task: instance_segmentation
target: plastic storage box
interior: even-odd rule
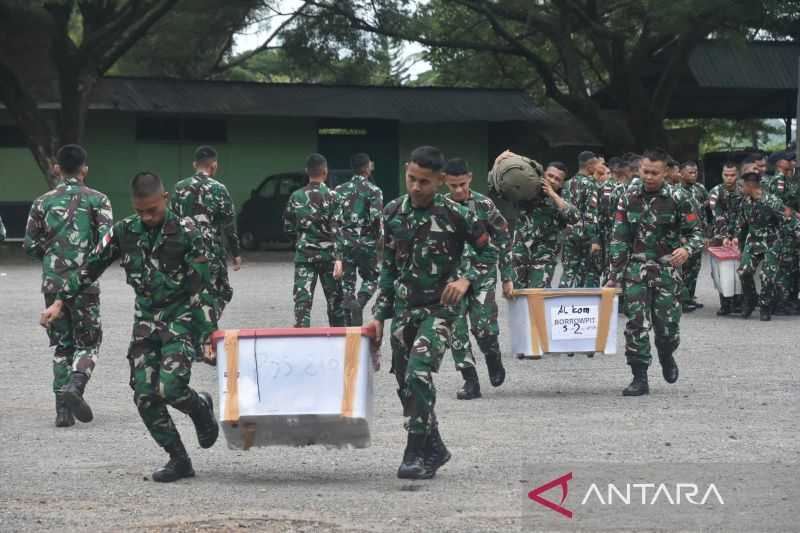
[[[737,272],[740,262],[740,253],[738,249],[730,247],[708,247],[712,278],[715,286],[720,294],[724,297],[729,298],[742,293],[741,281]]]

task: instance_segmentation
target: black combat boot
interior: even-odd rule
[[[428,436],[426,441],[424,453],[424,464],[426,472],[423,477],[427,479],[434,477],[438,469],[448,462],[451,458],[451,454],[442,440],[438,429],[438,425],[435,425]]]
[[[766,321],[764,322],[771,321],[772,316],[771,309],[769,305],[763,305],[761,306],[760,307],[760,321]]]
[[[75,420],[73,415],[64,402],[61,392],[55,395],[56,411],[55,427],[69,427],[75,425]]]
[[[720,309],[716,312],[717,316],[726,316],[730,314],[733,309],[733,305],[732,298],[727,298],[720,295]]]
[[[426,442],[428,436],[426,434],[408,433],[407,445],[404,454],[402,463],[399,468],[396,476],[401,479],[425,479],[427,472],[424,462],[424,454]]]
[[[679,374],[678,367],[671,351],[665,350],[659,350],[658,355],[662,370],[662,374],[666,382],[671,384],[677,381]]]
[[[205,392],[197,393],[195,402],[189,414],[195,426],[199,444],[203,448],[210,448],[217,440],[219,431],[219,427],[215,418],[213,408],[213,402],[211,396]]]
[[[743,289],[742,302],[742,309],[741,314],[742,318],[746,319],[750,317],[756,306],[757,297],[754,280],[752,275],[741,275],[741,281]]]
[[[172,482],[184,478],[194,477],[195,473],[192,467],[191,461],[179,437],[174,444],[164,449],[170,454],[170,459],[166,465],[153,472],[152,477],[153,481],[160,482]]]
[[[457,393],[457,399],[462,400],[469,400],[479,398],[483,395],[481,395],[479,380],[475,367],[470,366],[461,370],[461,373],[464,379],[464,383],[461,389]]]
[[[506,374],[502,361],[501,353],[497,336],[492,335],[484,338],[478,339],[479,346],[484,354],[491,384],[494,388],[502,385],[505,380]]]
[[[733,304],[732,311],[735,313],[741,313],[742,309],[743,294],[738,294],[733,297]]]
[[[62,395],[64,402],[76,419],[84,423],[92,422],[93,416],[91,408],[86,402],[83,397],[86,385],[90,377],[82,372],[75,371],[70,375],[70,380],[62,390]]]
[[[649,394],[649,389],[647,373],[648,368],[647,365],[636,362],[634,363],[630,363],[633,379],[629,386],[623,390],[623,396],[639,396]]]

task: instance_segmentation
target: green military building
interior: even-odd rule
[[[158,172],[170,187],[180,178],[192,174],[192,154],[198,144],[211,144],[218,149],[221,159],[221,175],[239,207],[267,175],[301,170],[308,154],[318,151],[327,156],[332,169],[347,169],[350,154],[361,150],[370,153],[376,163],[376,181],[390,200],[403,190],[401,167],[405,157],[416,145],[433,144],[443,149],[447,155],[465,157],[476,172],[475,188],[485,190],[486,180],[482,178],[497,150],[504,148],[502,131],[511,131],[514,124],[542,122],[546,116],[522,91],[438,88],[371,87],[172,80],[115,77],[102,79],[93,93],[86,126],[85,143],[90,155],[89,184],[111,196],[117,218],[129,214],[128,179],[139,170]],[[0,111],[0,207],[12,237],[19,237],[25,223],[20,215],[35,197],[46,191],[46,183],[8,115]],[[44,109],[57,107],[58,102],[41,102]]]

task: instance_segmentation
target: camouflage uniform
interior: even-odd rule
[[[792,303],[796,300],[800,270],[798,263],[798,248],[793,232],[791,221],[785,220],[781,225],[778,244],[780,260],[775,286],[775,303],[780,304]],[[800,178],[796,176],[786,177],[782,174],[777,174],[763,180],[764,190],[780,198],[785,206],[791,208],[796,214],[800,209]]]
[[[212,291],[203,236],[189,217],[181,219],[167,209],[162,226],[150,230],[136,214],[116,223],[94,252],[90,254],[81,270],[73,272],[58,297],[66,301],[85,290],[117,259],[125,270],[127,282],[135,291],[135,310],[131,341],[127,357],[130,365],[130,385],[134,392],[134,401],[145,425],[156,442],[167,450],[179,441],[179,435],[167,410],[167,405],[189,415],[198,403],[198,395],[189,385],[195,348],[194,340],[206,341],[217,323],[214,307],[202,295]]]
[[[24,248],[28,255],[42,262],[42,291],[47,306],[51,305],[71,274],[79,269],[89,254],[109,230],[113,222],[112,207],[106,195],[88,187],[76,178],[67,178],[54,189],[36,199],[31,208],[27,223]],[[65,302],[64,310],[59,318],[51,322],[47,330],[51,346],[55,347],[53,363],[53,389],[56,394],[66,385],[72,372],[80,372],[90,377],[98,357],[102,336],[99,307],[99,285],[95,283],[74,300]]]
[[[628,364],[650,365],[651,357],[649,331],[652,327],[655,332],[655,344],[660,354],[672,354],[679,346],[679,324],[681,316],[680,293],[682,284],[680,268],[674,268],[669,261],[672,251],[682,246],[688,251],[690,256],[701,253],[703,248],[703,238],[699,220],[685,192],[666,183],[656,192],[646,192],[641,181],[629,186],[619,202],[610,249],[611,261],[610,280],[624,280],[626,325],[626,356]]]
[[[295,254],[294,258],[295,270],[293,294],[295,310],[295,327],[309,327],[314,293],[318,276],[322,285],[327,302],[328,319],[331,327],[345,326],[345,315],[342,303],[342,296],[340,284],[333,276],[334,261],[341,260],[341,238],[338,234],[335,213],[335,194],[323,183],[311,182],[303,188],[297,190],[291,195],[284,214],[284,229],[286,234],[295,239]]]
[[[471,347],[467,322],[467,315],[472,326],[471,330],[482,352],[488,357],[500,352],[497,338],[499,334],[498,317],[498,309],[496,301],[497,270],[492,268],[486,275],[482,276],[472,284],[465,297],[466,314],[460,316],[454,323],[451,349],[457,370],[475,366],[475,360]],[[513,272],[511,262],[511,236],[507,222],[490,198],[476,191],[470,191],[470,197],[462,203],[488,230],[492,240],[489,246],[493,247],[499,259],[501,282],[513,281]],[[446,198],[453,200],[449,193]]]
[[[710,237],[711,244],[715,246],[721,246],[725,239],[731,239],[738,236],[736,230],[739,210],[743,199],[742,186],[741,182],[737,182],[734,186],[734,191],[728,191],[722,183],[713,187],[709,193],[708,199],[708,203],[711,213],[711,226],[708,233]]]
[[[512,262],[514,273],[514,286],[522,288],[549,288],[558,258],[559,237],[568,224],[577,224],[580,220],[580,214],[572,204],[568,203],[565,209],[559,209],[551,198],[546,196],[540,199],[519,203],[520,212],[517,218],[512,250]]]
[[[683,287],[681,295],[681,302],[685,304],[693,303],[695,297],[697,281],[702,265],[702,252],[691,256],[683,266]],[[683,184],[680,185],[686,192],[693,206],[694,211],[699,220],[703,235],[707,235],[707,229],[705,221],[705,209],[708,199],[708,193],[704,185],[699,183],[695,183],[690,186]]]
[[[599,287],[601,266],[599,255],[591,254],[591,245],[600,243],[600,237],[598,232],[597,187],[592,177],[578,174],[566,183],[563,194],[564,199],[576,207],[580,214],[580,222],[568,225],[565,234],[562,252],[563,271],[560,283],[560,288],[577,287]]]
[[[619,198],[624,191],[625,185],[621,183],[614,178],[609,178],[599,187],[597,195],[598,209],[598,220],[597,227],[601,248],[600,254],[602,267],[602,278],[608,279],[609,261],[608,247],[611,241],[613,230],[615,214]]]
[[[759,305],[765,309],[771,307],[775,294],[775,286],[780,260],[781,248],[779,244],[784,218],[784,205],[778,197],[765,191],[758,201],[746,196],[743,200],[738,216],[737,233],[748,231],[738,270],[744,287],[751,286],[751,292],[755,289],[751,282],[759,266],[760,270],[761,292],[759,299]],[[744,296],[751,298],[752,294]]]
[[[347,325],[356,326],[361,325],[361,321],[357,319],[377,288],[379,274],[377,249],[382,245],[383,237],[382,215],[383,205],[382,191],[367,176],[356,175],[335,189],[336,203],[336,218],[338,223],[344,272],[341,285],[343,306],[347,312]],[[361,289],[357,291],[357,271],[362,279]]]
[[[486,228],[465,208],[437,193],[430,208],[413,209],[409,195],[404,195],[389,203],[384,211],[385,245],[377,299],[372,312],[377,320],[391,319],[392,372],[397,379],[404,415],[409,417],[407,428],[410,433],[425,434],[435,425],[434,407],[436,395],[431,373],[437,372],[450,340],[454,320],[463,313],[463,305],[449,306],[440,304],[441,296],[447,284],[463,276],[474,283],[496,268],[496,250],[489,245],[490,239]]]
[[[203,236],[208,256],[210,274],[218,305],[217,316],[221,316],[225,306],[231,301],[234,292],[229,282],[226,258],[240,256],[240,248],[235,219],[235,208],[226,186],[203,172],[198,172],[191,177],[181,180],[176,184],[175,193],[171,200],[171,209],[179,218],[191,217]]]

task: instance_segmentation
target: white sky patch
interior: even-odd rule
[[[237,34],[234,38],[233,50],[234,54],[239,54],[255,48],[261,45],[270,34],[271,28],[275,28],[285,20],[288,16],[277,16],[271,19],[270,29],[258,24],[254,24],[248,27],[241,33]],[[412,80],[416,78],[421,74],[431,69],[429,62],[418,60],[409,66],[409,74]],[[402,50],[402,56],[404,59],[424,51],[424,47],[417,43],[404,43]],[[303,3],[302,0],[282,0],[278,5],[278,10],[282,13],[291,13]]]

